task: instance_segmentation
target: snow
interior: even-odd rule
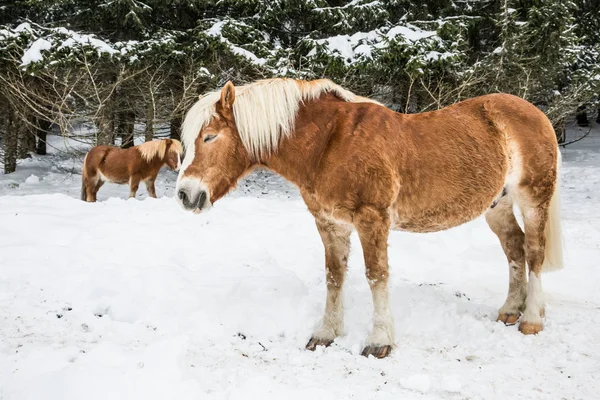
[[[337,52],[346,60],[350,60],[354,58],[354,54],[352,46],[352,41],[350,36],[346,35],[337,35],[339,36],[334,36],[327,39],[320,40],[321,43],[326,43],[328,50],[333,53]]]
[[[39,177],[33,174],[29,176],[25,181],[26,184],[38,184],[40,181]]]
[[[414,26],[410,25],[408,26],[396,26],[390,29],[386,34],[387,38],[391,40],[396,38],[400,36],[408,41],[413,42],[419,41],[419,40],[436,36],[436,31],[428,31],[422,30]]]
[[[267,60],[263,58],[258,57],[253,53],[236,45],[230,44],[231,49],[234,54],[240,55],[253,62],[254,64],[259,65],[263,65],[265,64]]]
[[[453,54],[448,52],[441,53],[436,51],[431,51],[425,54],[425,59],[428,60],[441,60],[446,59],[453,56]]]
[[[22,61],[22,65],[27,65],[31,63],[40,62],[43,58],[42,51],[52,49],[52,43],[47,40],[43,38],[39,38],[33,42],[30,46],[24,53],[21,59]]]
[[[210,28],[206,31],[206,34],[210,36],[219,37],[222,35],[222,30],[227,21],[218,21]]]
[[[14,31],[19,33],[22,32],[26,31],[28,32],[32,32],[32,29],[30,24],[26,22],[18,25],[14,30]]]
[[[354,8],[359,8],[376,7],[381,5],[381,1],[372,1],[365,4],[360,4],[365,0],[353,0],[348,3],[342,6],[334,7],[317,7],[312,10],[318,12],[333,10],[341,10],[356,7]]]
[[[303,348],[322,314],[325,300],[324,252],[314,222],[296,190],[282,180],[265,173],[250,176],[237,191],[218,202],[209,213],[197,215],[184,212],[172,198],[176,172],[162,171],[157,184],[158,199],[147,198],[143,188],[136,199],[127,199],[127,187],[107,184],[100,190],[98,203],[90,204],[78,201],[81,157],[73,158],[60,152],[66,146],[82,149],[81,145],[50,137],[49,156],[21,160],[16,173],[0,176],[0,398],[8,400],[51,399],[260,399],[507,399],[596,399],[600,374],[600,301],[598,260],[600,256],[600,130],[563,151],[562,187],[563,219],[566,243],[566,269],[542,276],[548,302],[545,330],[535,337],[520,335],[516,326],[506,327],[494,320],[507,292],[507,267],[502,249],[482,218],[452,230],[426,235],[393,232],[389,238],[390,302],[395,319],[396,347],[388,359],[378,360],[359,356],[370,327],[372,304],[356,233],[353,240],[345,289],[345,333],[332,347],[309,352]],[[40,179],[37,184],[25,183],[33,174]],[[571,129],[569,140],[582,133]]]
[[[372,58],[373,49],[381,50],[387,48],[389,41],[396,40],[403,41],[413,44],[425,39],[435,40],[439,43],[441,40],[435,31],[431,31],[423,30],[410,24],[393,27],[386,31],[385,29],[378,29],[367,32],[358,32],[352,35],[339,35],[313,41],[315,45],[307,55],[309,57],[317,55],[317,46],[323,46],[325,50],[328,54],[341,56],[347,66],[359,61]],[[454,55],[448,52],[441,53],[436,51],[426,51],[422,56],[424,61],[433,61],[447,58]]]
[[[94,35],[81,34],[61,27],[56,29],[57,32],[71,37],[62,42],[62,43],[58,48],[59,50],[66,47],[72,47],[76,45],[89,45],[97,49],[98,53],[103,53],[114,54],[120,52],[116,50],[107,43],[101,40],[94,37]]]
[[[107,43],[97,38],[93,35],[81,34],[63,27],[48,29],[45,33],[48,37],[40,37],[33,41],[29,47],[23,53],[21,66],[26,66],[30,64],[42,61],[43,57],[42,51],[51,49],[55,47],[58,50],[74,47],[78,45],[85,46],[90,46],[95,49],[99,54],[106,53],[112,55],[120,52]],[[21,24],[14,31],[21,32],[27,30],[32,36],[40,33],[34,32],[29,24]],[[63,40],[58,40],[56,34],[68,37]]]
[[[257,57],[255,54],[247,50],[232,43],[226,38],[223,36],[222,31],[223,27],[230,21],[224,20],[226,21],[219,21],[215,23],[207,30],[205,32],[207,35],[219,38],[219,40],[228,45],[234,54],[239,55],[247,59],[257,65],[264,65],[267,61],[266,59]]]

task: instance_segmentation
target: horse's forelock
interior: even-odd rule
[[[182,125],[182,131],[181,138],[184,146],[187,150],[194,145],[194,143],[203,127],[210,123],[211,120],[217,115],[216,110],[216,104],[220,97],[220,91],[216,91],[207,94],[197,100],[187,112]]]

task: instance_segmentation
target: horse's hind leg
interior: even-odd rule
[[[523,212],[523,216],[525,229],[525,250],[527,262],[529,266],[529,273],[528,294],[526,302],[526,307],[520,322],[519,329],[523,334],[535,334],[543,330],[543,318],[545,315],[545,308],[544,297],[541,284],[541,274],[545,256],[545,248],[546,242],[545,229],[549,213],[549,201],[544,203],[539,203],[535,206],[521,206]]]
[[[509,325],[515,324],[519,318],[521,313],[524,309],[527,296],[527,285],[525,251],[524,247],[525,241],[525,236],[518,224],[513,213],[513,203],[509,193],[501,198],[493,208],[489,209],[485,216],[488,224],[492,230],[498,237],[508,260],[509,268],[509,285],[508,294],[504,305],[500,308],[497,320]]]
[[[86,201],[89,202],[96,202],[96,196],[98,184],[102,181],[101,180],[97,175],[95,176],[88,176],[85,183],[85,193]]]
[[[343,303],[342,288],[346,272],[350,246],[350,241],[351,227],[317,217],[316,220],[317,227],[322,239],[325,249],[327,295],[325,312],[321,325],[313,334],[306,346],[307,350],[315,350],[318,345],[328,346],[333,342],[336,337],[343,333]]]
[[[96,201],[97,197],[97,194],[99,190],[104,184],[105,183],[100,177],[94,187],[93,196],[93,201]]]

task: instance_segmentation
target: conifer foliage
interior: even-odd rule
[[[97,132],[92,141],[130,146],[135,134],[150,139],[158,134],[177,137],[184,112],[198,95],[230,79],[239,84],[264,77],[329,78],[365,96],[372,96],[401,112],[417,112],[435,109],[477,95],[494,92],[508,92],[526,98],[547,112],[559,131],[566,118],[587,108],[597,109],[600,84],[600,0],[527,0],[471,1],[427,0],[418,3],[402,0],[19,0],[0,7],[0,140],[0,156],[7,172],[14,170],[17,158],[31,151],[45,152],[44,139],[49,130],[72,135],[74,123],[94,123]]]

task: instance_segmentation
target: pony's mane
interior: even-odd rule
[[[156,157],[160,159],[164,159],[166,153],[167,147],[167,140],[152,140],[137,146],[136,147],[140,153],[142,158],[148,162],[149,162]],[[177,140],[171,139],[171,145],[169,149],[170,152],[175,152],[180,155],[183,153],[182,144]]]
[[[182,144],[179,140],[173,139],[171,139],[171,145],[169,148],[169,152],[174,152],[181,156],[183,153],[183,148]]]
[[[349,102],[367,102],[381,104],[375,101],[364,97],[358,96],[327,79],[308,81],[280,78],[262,80],[242,86],[237,86],[233,110],[236,125],[243,144],[249,153],[257,160],[276,151],[281,138],[288,136],[293,130],[296,114],[301,104],[305,101],[318,98],[322,93],[331,92],[342,100]],[[202,129],[216,114],[216,104],[220,99],[221,91],[215,91],[207,94],[199,99],[188,111],[182,126],[182,139],[186,148],[194,146],[194,142]]]

